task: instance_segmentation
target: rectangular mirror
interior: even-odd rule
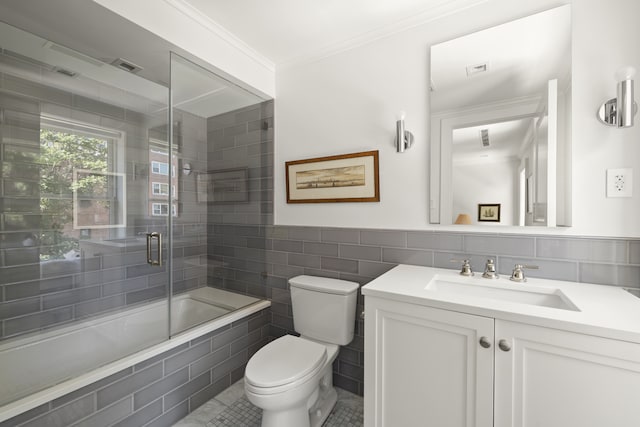
[[[431,114],[430,223],[447,225],[454,224],[483,224],[517,226],[571,226],[571,158],[571,6],[566,5],[432,46],[430,53],[431,61],[430,106]],[[500,221],[484,222],[477,214],[479,205],[501,205]]]

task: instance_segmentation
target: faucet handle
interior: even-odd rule
[[[510,279],[512,281],[521,283],[522,282],[526,282],[526,278],[524,274],[524,269],[536,269],[540,268],[536,265],[528,265],[516,264],[512,272]]]
[[[482,277],[492,279],[498,279],[498,274],[496,273],[495,262],[493,259],[488,259],[485,266],[485,270],[482,276]]]
[[[461,261],[462,265],[461,270],[459,274],[465,276],[473,276],[473,272],[470,263],[471,262],[467,259],[462,260],[456,259],[450,259],[450,262],[456,262],[460,263]]]

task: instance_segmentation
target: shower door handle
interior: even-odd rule
[[[162,237],[161,233],[153,232],[146,234],[147,242],[147,264],[154,266],[162,266]],[[155,239],[157,242],[157,254],[158,258],[154,260],[152,252],[152,241]]]

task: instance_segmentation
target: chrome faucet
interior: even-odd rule
[[[488,259],[485,266],[485,270],[482,276],[482,277],[490,279],[498,279],[498,275],[495,268],[495,263],[493,259]]]
[[[458,274],[465,276],[473,276],[474,274],[471,267],[470,262],[468,259],[461,260],[455,259],[451,259],[450,262],[462,262],[462,265],[461,270]]]
[[[526,278],[524,274],[524,269],[536,269],[540,268],[536,265],[526,265],[516,264],[513,270],[511,275],[510,280],[519,283],[526,282]]]

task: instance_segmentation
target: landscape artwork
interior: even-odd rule
[[[305,189],[331,187],[340,187],[365,186],[365,168],[363,164],[358,166],[334,168],[296,172],[296,189]]]
[[[366,152],[354,153],[286,162],[287,203],[324,203],[347,202],[378,202],[380,197],[379,192],[378,159],[378,150]]]

